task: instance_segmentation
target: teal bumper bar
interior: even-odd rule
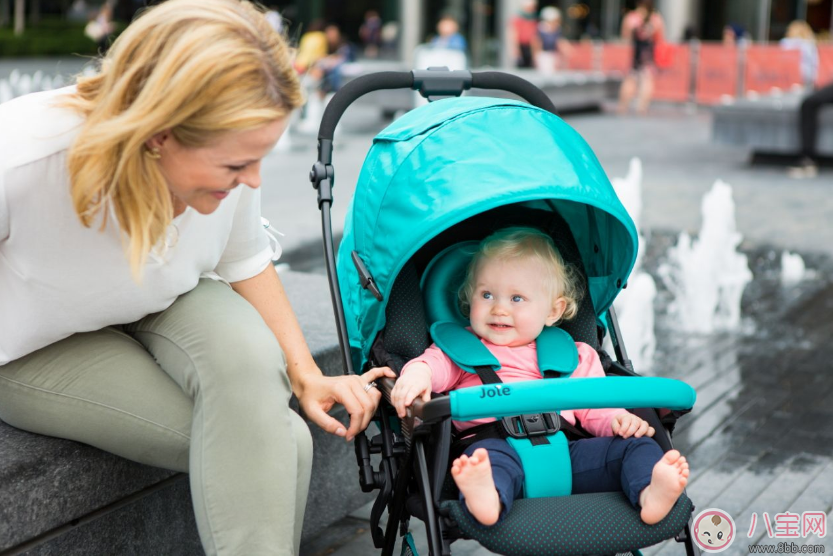
[[[638,408],[645,407],[687,410],[692,408],[697,397],[693,387],[679,380],[655,377],[602,377],[596,378],[551,379],[487,385],[467,388],[449,392],[451,417],[456,420],[466,420],[575,409],[616,408]]]

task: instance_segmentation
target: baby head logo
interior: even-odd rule
[[[715,508],[711,508],[699,513],[694,520],[694,539],[699,546],[704,550],[711,553],[721,552],[730,546],[734,539],[735,533],[735,525],[730,515],[722,510]]]

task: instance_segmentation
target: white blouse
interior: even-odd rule
[[[0,366],[78,332],[97,330],[110,325],[128,323],[169,307],[178,296],[194,288],[201,276],[216,275],[230,283],[259,275],[280,253],[280,245],[261,225],[259,192],[243,185],[236,187],[213,214],[203,215],[190,208],[174,219],[163,245],[159,245],[148,259],[141,284],[134,282],[115,218],[111,212],[106,228],[101,232],[99,219],[91,228],[84,228],[73,208],[66,165],[67,153],[83,119],[71,110],[54,106],[57,96],[73,92],[73,86],[62,89],[26,95],[0,105]]]

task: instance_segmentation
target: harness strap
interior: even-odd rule
[[[484,385],[491,384],[500,384],[503,382],[499,377],[496,372],[492,367],[488,366],[475,366],[474,369],[481,381]]]

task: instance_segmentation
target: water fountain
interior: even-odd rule
[[[59,73],[52,76],[44,74],[41,70],[36,70],[33,75],[23,74],[17,69],[15,69],[10,72],[8,79],[0,79],[0,104],[29,93],[44,91],[60,88],[64,86],[64,79]],[[84,70],[85,75],[95,71],[93,67],[87,66]]]
[[[651,370],[656,346],[654,331],[654,300],[657,291],[654,279],[642,269],[642,260],[645,248],[645,238],[639,233],[637,259],[626,288],[618,295],[614,304],[627,352],[636,370],[641,373]],[[632,158],[626,178],[613,178],[612,183],[617,194],[639,231],[642,206],[642,166],[639,158]]]
[[[806,274],[806,267],[803,258],[798,254],[792,253],[788,251],[783,251],[781,258],[781,282],[783,286],[788,287],[796,285],[804,279]]]
[[[736,231],[735,212],[731,186],[718,179],[710,191],[704,196],[701,207],[702,227],[698,238],[693,240],[686,232],[680,234],[677,245],[668,250],[668,260],[659,267],[659,275],[674,297],[669,307],[671,320],[680,330],[706,334],[718,331],[738,330],[740,326],[740,303],[744,288],[753,279],[746,256],[736,250],[743,237]]]

